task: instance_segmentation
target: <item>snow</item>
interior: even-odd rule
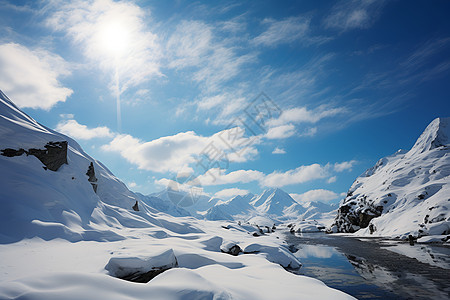
[[[297,268],[301,263],[288,250],[286,245],[275,233],[254,237],[251,233],[257,231],[257,227],[244,223],[202,220],[187,216],[173,216],[184,212],[169,205],[172,215],[157,210],[166,204],[133,193],[102,164],[84,152],[74,140],[41,125],[19,110],[4,94],[0,92],[0,149],[42,148],[50,141],[68,141],[67,164],[62,165],[57,171],[45,170],[42,163],[34,156],[23,155],[14,157],[0,156],[0,266],[0,299],[243,299],[354,299],[344,293],[328,287],[320,281],[288,272],[283,267]],[[133,271],[145,272],[154,268],[170,268],[145,284],[131,282],[116,278]],[[186,210],[193,216],[214,206],[218,201],[201,196],[194,206]],[[232,243],[256,253],[240,253],[235,257],[219,250]],[[99,189],[95,193],[86,174],[92,161]],[[139,205],[139,212],[131,209],[137,200]]]
[[[356,231],[355,235],[364,236],[378,236],[398,238],[407,238],[410,234],[414,237],[450,235],[450,212],[449,208],[450,182],[450,151],[449,126],[450,118],[436,118],[424,131],[410,151],[399,151],[393,155],[379,160],[375,166],[356,179],[339,208],[340,213],[329,231]],[[365,226],[354,225],[360,220],[365,218],[368,222]],[[370,216],[374,217],[370,221]]]

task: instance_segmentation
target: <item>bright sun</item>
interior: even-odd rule
[[[125,24],[117,22],[113,23],[104,24],[101,28],[99,32],[100,41],[100,45],[104,51],[113,55],[117,58],[123,55],[128,47],[129,42],[130,34]]]

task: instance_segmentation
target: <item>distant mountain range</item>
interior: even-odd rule
[[[204,218],[208,220],[246,220],[256,216],[266,216],[278,222],[290,221],[299,219],[317,218],[321,218],[323,213],[328,213],[336,209],[336,207],[320,202],[308,202],[301,204],[296,201],[287,193],[280,188],[264,190],[261,195],[255,195],[250,193],[243,196],[239,195],[227,201],[202,195],[197,196],[194,200],[189,192],[177,191],[166,189],[160,192],[145,196],[139,193],[138,196],[147,204],[156,209],[175,216],[183,216],[190,215],[197,218]],[[192,204],[181,207],[176,203],[184,203],[185,201]]]

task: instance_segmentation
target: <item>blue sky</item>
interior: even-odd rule
[[[450,3],[446,1],[369,1],[220,1],[96,1],[0,1],[0,87],[16,104],[41,123],[74,137],[90,155],[101,161],[133,190],[147,194],[161,190],[177,178],[184,189],[199,183],[207,194],[226,198],[248,192],[258,193],[267,188],[279,186],[299,200],[338,201],[351,185],[355,178],[381,158],[401,148],[409,149],[428,123],[437,117],[449,117],[450,31]],[[264,124],[254,134],[244,129],[252,124],[246,111],[256,104],[269,104],[277,108],[270,114],[260,111],[259,120]],[[232,133],[238,142],[232,150],[221,138]],[[209,165],[204,168],[198,163],[208,158]]]

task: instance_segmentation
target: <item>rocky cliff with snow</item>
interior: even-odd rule
[[[437,118],[431,122],[409,151],[400,150],[393,155],[380,159],[374,166],[358,177],[349,190],[346,197],[340,204],[337,215],[333,224],[328,230],[332,232],[355,232],[360,235],[385,236],[405,238],[411,235],[415,238],[431,235],[443,240],[447,240],[450,232],[450,118]]]

